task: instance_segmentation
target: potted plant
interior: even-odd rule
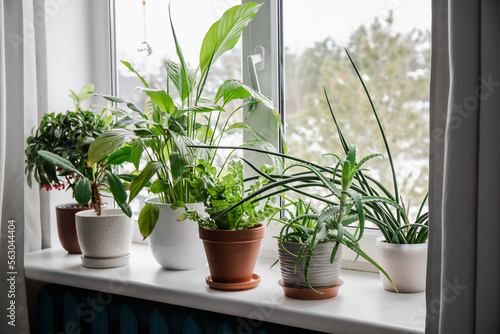
[[[415,220],[411,222],[408,218],[408,210],[404,216],[399,211],[395,211],[383,203],[375,202],[368,204],[365,213],[366,219],[376,225],[383,235],[376,240],[378,260],[393,280],[394,284],[390,284],[385,275],[380,274],[384,289],[391,291],[397,291],[406,293],[421,292],[425,290],[426,278],[427,256],[428,218],[428,213],[424,209],[428,195],[426,195],[419,207]],[[376,195],[380,194],[405,207],[399,192],[398,181],[391,152],[381,120],[365,83],[357,67],[348,51],[346,50],[349,59],[363,87],[378,125],[387,153],[393,180],[394,192],[372,179],[364,176],[360,171],[356,181],[363,188],[362,193]],[[326,90],[325,93],[330,111],[335,123],[340,140],[346,152],[348,143],[343,133],[331,106]]]
[[[243,164],[239,161],[231,161],[228,165],[227,172],[219,171],[208,163],[202,160],[195,168],[199,170],[197,176],[190,181],[192,195],[205,206],[205,210],[201,212],[183,205],[185,211],[178,220],[190,219],[199,222],[199,236],[203,243],[210,271],[210,276],[206,278],[206,283],[212,288],[222,290],[243,290],[250,289],[258,285],[261,277],[253,272],[256,262],[261,242],[265,235],[265,227],[262,223],[277,212],[279,208],[273,205],[271,198],[267,198],[266,203],[259,209],[258,196],[253,203],[248,202],[238,206],[235,210],[222,214],[224,210],[243,199],[248,191],[252,192],[257,191],[269,182],[265,179],[257,180],[253,185],[245,186],[246,181],[243,177]],[[273,170],[266,167],[266,172]]]
[[[87,162],[87,167],[83,173],[74,167],[71,162],[51,152],[42,150],[37,154],[50,163],[60,168],[62,173],[69,172],[75,173],[76,182],[73,189],[74,198],[80,205],[88,205],[95,209],[91,211],[81,211],[76,214],[76,228],[78,241],[82,251],[82,266],[92,268],[107,268],[116,267],[128,264],[129,258],[129,250],[132,239],[132,232],[133,222],[131,209],[127,202],[127,195],[125,187],[118,177],[110,168],[117,162],[126,159],[127,149],[97,161],[91,159],[92,145],[91,145]],[[102,210],[102,194],[104,190],[109,191],[120,209],[112,209]]]
[[[241,206],[254,203],[255,198],[263,199],[271,197],[289,190],[324,203],[327,207],[316,213],[307,211],[286,220],[279,237],[280,257],[285,260],[282,266],[285,281],[283,285],[286,295],[296,298],[311,299],[316,299],[335,296],[338,288],[335,276],[329,277],[330,281],[319,281],[319,285],[315,287],[311,282],[309,272],[318,244],[320,248],[319,253],[339,271],[340,269],[338,252],[341,244],[346,246],[378,268],[387,278],[391,283],[391,279],[384,269],[360,249],[358,241],[363,237],[365,223],[364,206],[370,203],[382,203],[395,207],[406,218],[406,213],[400,205],[386,198],[378,196],[360,196],[358,188],[353,185],[353,181],[360,171],[365,162],[381,154],[372,154],[358,161],[356,159],[356,147],[351,145],[344,159],[339,159],[334,167],[321,166],[298,158],[276,153],[272,153],[298,162],[289,166],[283,174],[273,175],[267,175],[246,161],[253,170],[269,182],[265,185],[221,212],[220,215],[224,215]],[[329,190],[330,196],[321,196],[310,191],[302,191],[306,187],[321,188]],[[355,234],[351,234],[345,227],[358,221]],[[300,168],[303,170],[291,175],[285,173],[293,168]],[[254,148],[241,148],[258,152],[265,152]],[[304,270],[296,272],[300,265]],[[299,203],[299,212],[304,211]],[[289,280],[291,271],[295,273]],[[288,256],[292,257],[296,261],[291,261]],[[314,277],[315,285],[318,278]],[[294,268],[287,267],[292,264]]]
[[[58,168],[38,155],[37,152],[43,150],[51,152],[69,161],[73,167],[83,174],[87,168],[86,163],[90,144],[94,139],[108,129],[111,121],[111,116],[106,117],[96,114],[89,110],[82,109],[81,103],[90,97],[94,90],[94,84],[88,84],[81,89],[77,95],[72,89],[70,95],[75,105],[75,110],[57,114],[51,113],[43,115],[38,128],[32,130],[32,134],[27,140],[27,147],[25,151],[26,159],[26,172],[28,185],[32,187],[33,178],[39,183],[41,188],[48,190],[74,189],[76,181],[74,172],[67,170],[57,170]],[[80,211],[92,209],[86,204],[70,203],[56,206],[56,217],[59,239],[64,249],[70,253],[79,254],[81,253],[76,234],[75,223],[75,214]]]
[[[254,17],[260,6],[254,3],[246,3],[229,9],[214,23],[205,36],[200,52],[200,63],[196,71],[191,71],[187,66],[171,20],[171,25],[179,63],[168,60],[165,64],[167,72],[167,88],[163,90],[154,90],[127,62],[123,62],[128,68],[139,76],[145,86],[143,90],[147,96],[147,108],[143,111],[128,101],[115,97],[105,96],[108,100],[121,104],[126,104],[129,110],[114,108],[109,109],[120,118],[116,127],[128,126],[134,133],[132,137],[116,135],[116,128],[96,139],[95,147],[100,147],[101,153],[105,155],[121,146],[126,141],[130,142],[134,153],[132,159],[139,174],[131,183],[129,202],[145,187],[156,196],[149,198],[140,213],[138,219],[140,230],[144,238],[148,238],[154,257],[163,268],[181,270],[198,268],[206,264],[202,243],[197,237],[197,222],[191,220],[177,221],[181,213],[174,210],[185,206],[201,211],[203,207],[192,194],[191,180],[198,177],[198,169],[193,167],[203,160],[213,166],[216,155],[216,149],[193,149],[187,146],[194,144],[219,144],[226,133],[239,129],[253,131],[246,123],[229,124],[229,119],[244,106],[253,103],[262,103],[273,109],[270,100],[237,80],[227,80],[221,84],[214,98],[203,97],[204,89],[211,66],[223,54],[233,48],[247,25]],[[253,99],[229,111],[230,102],[249,98]],[[252,145],[265,145],[261,136],[254,131],[256,138]],[[143,155],[147,155],[149,162],[141,170],[139,164]],[[230,113],[226,122],[221,122],[221,116],[225,113]],[[99,145],[112,142],[112,145]]]

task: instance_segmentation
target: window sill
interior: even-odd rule
[[[63,249],[48,249],[30,253],[25,255],[25,273],[27,278],[35,280],[118,294],[138,298],[247,318],[324,332],[347,333],[424,333],[425,294],[398,294],[385,291],[380,283],[378,274],[348,270],[342,270],[341,276],[345,283],[339,290],[339,295],[333,299],[320,301],[308,301],[296,300],[285,297],[281,288],[276,282],[281,278],[278,267],[270,268],[273,260],[260,258],[254,271],[263,277],[260,285],[252,290],[233,292],[226,292],[209,289],[203,280],[208,274],[208,268],[188,271],[168,271],[160,268],[152,256],[148,246],[143,244],[132,244],[130,264],[124,267],[109,269],[88,269],[81,266],[80,256],[67,254]]]

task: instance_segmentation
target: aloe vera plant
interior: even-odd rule
[[[323,166],[306,161],[302,159],[278,153],[268,153],[294,161],[283,173],[267,175],[249,162],[243,159],[259,176],[268,180],[268,184],[237,202],[223,211],[218,216],[222,216],[246,203],[252,203],[257,198],[261,200],[278,195],[287,191],[292,191],[304,196],[323,202],[327,206],[319,213],[308,213],[294,218],[288,223],[290,227],[300,228],[305,219],[314,221],[314,227],[309,229],[302,229],[305,239],[297,256],[299,261],[304,251],[308,251],[304,272],[307,284],[313,289],[309,282],[308,273],[311,259],[314,254],[314,249],[319,242],[330,241],[336,242],[330,258],[331,263],[335,258],[336,253],[341,243],[372,264],[384,274],[392,284],[392,280],[384,270],[360,248],[359,241],[363,235],[365,227],[365,221],[364,206],[374,203],[382,203],[395,208],[403,218],[407,219],[405,209],[395,202],[387,198],[378,196],[360,196],[360,189],[353,182],[365,163],[371,159],[382,155],[377,153],[365,157],[358,162],[356,158],[356,146],[350,145],[346,157],[342,159],[337,156],[338,160],[334,167]],[[321,196],[310,191],[302,191],[306,188],[321,188],[329,190],[329,196]],[[264,153],[267,151],[249,147],[242,147],[237,149]],[[355,234],[350,233],[345,227],[357,222]],[[306,171],[300,171],[290,175],[286,173],[293,168],[300,168]],[[236,147],[219,147],[219,149],[236,149]]]
[[[170,21],[175,44],[178,63],[171,60],[165,62],[167,77],[167,87],[163,90],[152,89],[144,78],[127,62],[121,62],[138,76],[144,85],[142,89],[147,96],[146,108],[142,110],[130,102],[117,97],[103,96],[110,101],[127,106],[128,110],[117,107],[107,108],[119,119],[114,129],[97,138],[91,147],[89,156],[92,161],[98,161],[100,157],[120,148],[125,144],[131,146],[133,163],[140,174],[130,182],[129,202],[133,200],[143,188],[147,187],[150,192],[157,195],[162,203],[175,204],[179,208],[181,203],[193,203],[197,201],[191,192],[192,188],[190,181],[197,177],[199,160],[204,160],[213,166],[217,148],[209,149],[203,148],[196,150],[189,146],[196,144],[219,145],[226,134],[238,129],[252,132],[256,138],[250,144],[255,146],[270,149],[270,144],[247,124],[243,122],[229,124],[230,118],[247,105],[261,103],[277,115],[271,101],[263,95],[237,80],[228,79],[220,85],[214,97],[208,98],[203,94],[211,67],[221,55],[233,48],[248,24],[260,8],[260,4],[246,3],[229,9],[211,27],[206,34],[201,47],[198,67],[194,70],[188,68],[170,15]],[[158,207],[151,202],[144,206],[139,217],[139,225],[142,231],[150,231],[155,226],[158,215]],[[143,155],[148,157],[149,163],[140,171],[139,164]],[[228,110],[230,102],[248,99],[232,110]],[[221,122],[223,113],[229,113],[228,120]],[[142,234],[145,238],[150,234],[146,232]]]
[[[369,203],[365,209],[365,215],[367,220],[375,224],[385,238],[386,242],[398,244],[411,244],[424,243],[428,237],[428,212],[423,211],[428,197],[427,193],[419,207],[417,215],[414,222],[410,222],[407,215],[402,215],[400,211],[395,210],[383,202],[375,202]],[[347,49],[345,49],[351,64],[354,69],[367,97],[376,120],[386,149],[393,180],[393,193],[386,187],[375,180],[367,178],[361,171],[356,175],[356,181],[358,188],[360,194],[372,196],[385,196],[398,204],[403,205],[402,199],[399,193],[398,181],[391,152],[385,132],[380,118],[367,87],[358,68]],[[341,127],[336,117],[325,88],[325,94],[329,109],[336,127],[339,139],[346,154],[349,148],[349,144],[341,129]]]

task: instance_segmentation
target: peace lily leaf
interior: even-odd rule
[[[133,131],[126,129],[114,129],[104,133],[97,138],[92,143],[89,148],[88,154],[87,165],[90,166],[95,163],[101,160],[119,148],[128,141],[137,138]]]
[[[127,195],[126,190],[124,185],[119,179],[116,175],[108,171],[106,171],[106,173],[111,193],[112,193],[114,198],[118,204],[122,204],[126,203],[127,197]]]
[[[126,145],[121,147],[120,148],[109,155],[107,161],[107,165],[120,165],[124,163],[125,162],[131,162],[131,147],[130,145]]]
[[[94,84],[87,84],[79,91],[78,96],[79,101],[82,101],[87,99],[91,97],[95,87]]]
[[[140,213],[138,219],[139,229],[144,239],[146,239],[152,232],[155,226],[159,216],[159,208],[155,204],[151,203],[147,203],[143,208]]]
[[[222,97],[223,101],[223,105],[225,105],[231,101],[237,99],[243,99],[251,97],[255,99],[266,107],[272,110],[276,110],[275,109],[270,99],[266,97],[252,88],[236,80],[227,80],[220,86],[218,90],[215,98],[213,103],[217,103]]]
[[[131,181],[129,203],[134,199],[137,195],[146,185],[153,176],[163,165],[159,162],[152,162],[150,161],[138,176]]]
[[[212,25],[204,38],[200,52],[200,67],[201,77],[204,77],[205,73],[214,62],[223,54],[234,47],[248,24],[255,16],[261,5],[253,3],[246,3],[246,4],[235,6],[226,11],[219,20]]]
[[[87,178],[84,177],[80,177],[76,184],[74,188],[74,197],[77,202],[82,205],[84,205],[88,204],[92,197],[92,192],[90,182]]]
[[[173,114],[175,108],[174,103],[171,97],[163,90],[159,90],[145,89],[145,88],[141,90],[143,90],[160,109],[161,111],[166,112],[169,114]]]
[[[47,151],[41,150],[36,153],[49,162],[63,169],[70,171],[75,172],[81,175],[82,175],[69,161],[63,158],[58,155]]]
[[[131,72],[135,73],[142,82],[146,88],[149,88],[149,86],[145,79],[134,69],[132,67],[129,62],[125,61],[121,61]]]
[[[133,163],[136,170],[139,170],[140,161],[142,157],[142,154],[144,150],[144,148],[142,144],[139,140],[137,140],[132,143],[130,156],[132,163]]]

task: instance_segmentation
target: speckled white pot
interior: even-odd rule
[[[413,293],[425,291],[426,285],[427,249],[427,243],[415,244],[397,244],[387,243],[384,237],[382,236],[377,238],[376,242],[378,259],[377,263],[386,271],[391,278],[399,293]],[[385,290],[395,292],[388,279],[380,272],[380,276]]]
[[[169,204],[162,204],[157,197],[153,197],[146,200],[146,203],[155,203],[159,208],[159,217],[155,227],[148,239],[152,253],[157,262],[165,269],[176,270],[188,270],[201,268],[207,265],[207,262],[202,241],[198,235],[198,223],[191,220],[178,221],[179,216],[185,211],[181,210],[172,210]],[[193,204],[185,204],[190,208],[195,208],[199,213],[204,212],[204,207],[203,203],[197,203]]]
[[[309,269],[309,281],[314,288],[318,289],[331,287],[336,285],[340,275],[342,252],[342,245],[340,245],[335,257],[333,264],[330,261],[330,257],[335,244],[334,242],[328,242],[326,243],[319,243],[315,248]],[[309,288],[306,282],[304,274],[304,269],[306,258],[302,257],[295,271],[295,265],[297,257],[291,255],[281,248],[278,240],[278,253],[279,257],[281,274],[285,285],[290,287],[303,288]],[[296,243],[284,242],[283,244],[288,251],[294,254],[298,254],[302,244]],[[308,251],[304,251],[303,256],[307,255]]]
[[[119,209],[106,209],[102,211],[101,216],[97,216],[94,210],[81,211],[76,214],[76,228],[78,241],[84,257],[97,259],[114,258],[128,255],[132,239],[133,218],[129,218]]]

